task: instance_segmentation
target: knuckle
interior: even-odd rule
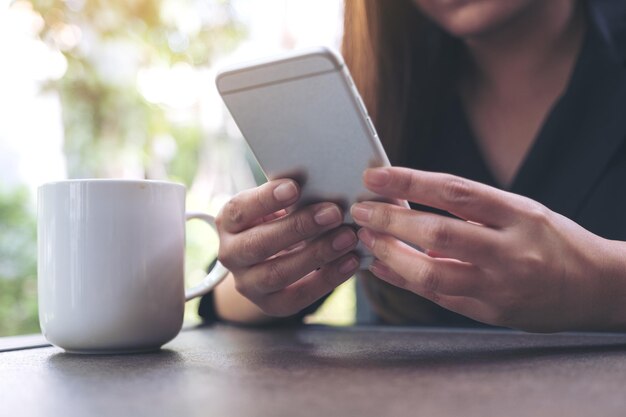
[[[222,210],[222,215],[218,215],[219,222],[222,222],[221,218],[225,218],[229,222],[234,225],[240,225],[244,223],[245,219],[244,213],[242,209],[241,205],[239,201],[240,197],[236,196],[228,201],[225,205]]]
[[[520,254],[517,262],[518,266],[518,270],[521,275],[526,277],[533,276],[543,269],[546,262],[543,255],[541,251],[532,249],[528,249]]]
[[[540,226],[545,225],[549,223],[550,214],[550,210],[542,204],[535,203],[531,205],[533,206],[527,211],[527,216],[530,221],[534,224]]]
[[[267,264],[267,271],[264,278],[260,284],[261,284],[263,292],[274,292],[279,290],[283,288],[287,279],[288,279],[288,275],[282,263],[277,261],[272,261]]]
[[[440,277],[438,273],[430,263],[425,262],[414,265],[409,277],[403,278],[406,288],[410,291],[423,296],[436,303],[440,302],[440,296],[438,292],[440,284]]]
[[[257,204],[263,208],[264,212],[270,212],[274,211],[271,205],[271,203],[266,197],[266,193],[264,193],[264,191],[263,187],[258,187],[254,190],[254,194]]]
[[[426,228],[425,234],[428,240],[430,241],[432,246],[438,249],[446,249],[450,247],[452,243],[452,237],[451,233],[449,229],[443,222],[439,221],[432,221]]]
[[[415,178],[414,174],[410,172],[408,175],[401,175],[398,179],[398,186],[401,192],[406,193],[407,193],[413,190],[415,185]]]
[[[425,291],[429,294],[436,294],[439,288],[440,284],[440,276],[433,267],[429,264],[425,263],[422,268],[421,272],[423,285]]]
[[[242,250],[241,252],[245,258],[250,260],[254,263],[267,258],[270,255],[265,247],[263,243],[263,238],[260,233],[251,231],[244,237],[241,246]]]
[[[467,204],[471,200],[472,188],[469,182],[461,178],[449,175],[445,181],[441,191],[441,195],[444,200],[455,205],[462,204]]]
[[[330,235],[330,237],[324,237],[319,239],[313,250],[312,256],[315,261],[316,265],[321,266],[326,264],[336,259],[349,249],[356,245],[357,239],[355,235],[352,246],[339,250],[334,249],[333,244],[334,239],[340,237],[345,238],[345,230],[342,230],[337,233]],[[350,233],[355,234],[351,230]]]
[[[376,241],[374,247],[376,253],[376,257],[382,261],[384,262],[389,260],[391,256],[391,249],[389,243],[387,242],[382,239],[376,239]]]
[[[322,265],[328,262],[332,255],[331,248],[325,241],[321,243],[316,245],[312,248],[312,252],[311,256],[317,266]]]
[[[393,223],[393,217],[391,208],[385,205],[376,208],[373,213],[372,220],[374,224],[378,227],[382,229],[387,229],[391,227]]]
[[[307,216],[303,215],[305,213],[301,213],[292,217],[291,228],[294,233],[301,238],[305,239],[309,237],[314,234],[315,230],[315,225],[313,220],[311,216]]]

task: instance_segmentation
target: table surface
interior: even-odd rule
[[[218,325],[185,330],[159,352],[148,354],[88,356],[67,354],[55,347],[35,347],[42,341],[34,339],[0,339],[0,344],[11,348],[0,353],[0,416],[6,416],[280,416],[457,416],[626,416],[626,334],[574,334],[540,335],[494,330],[463,330],[381,327],[330,328],[314,326],[276,329],[248,329]],[[16,350],[11,341],[25,342],[26,349]]]

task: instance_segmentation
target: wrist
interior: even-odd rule
[[[595,304],[600,307],[604,313],[599,321],[597,330],[610,331],[626,331],[626,242],[608,240],[604,240],[602,255],[597,258],[600,279],[596,280],[598,287],[594,293],[596,294],[596,300]]]
[[[214,291],[214,302],[216,315],[222,320],[233,323],[251,325],[260,325],[269,323],[276,319],[264,314],[261,309],[238,292],[235,287],[235,283],[233,275],[229,274],[222,283],[217,286]]]

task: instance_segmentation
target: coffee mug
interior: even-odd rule
[[[185,301],[207,293],[225,277],[228,272],[219,262],[199,285],[184,291],[184,276],[185,221],[191,219],[202,219],[215,228],[214,218],[206,213],[185,213],[185,186],[163,181],[90,179],[61,181],[42,185],[38,190],[38,286],[40,326],[43,334],[49,342],[70,352],[87,353],[113,353],[155,350],[175,337],[182,327]]]

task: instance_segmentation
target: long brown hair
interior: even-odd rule
[[[345,0],[344,31],[342,53],[366,105],[392,163],[396,165],[404,165],[415,160],[415,155],[432,134],[446,98],[454,87],[462,48],[460,42],[446,34],[420,13],[413,0]]]

